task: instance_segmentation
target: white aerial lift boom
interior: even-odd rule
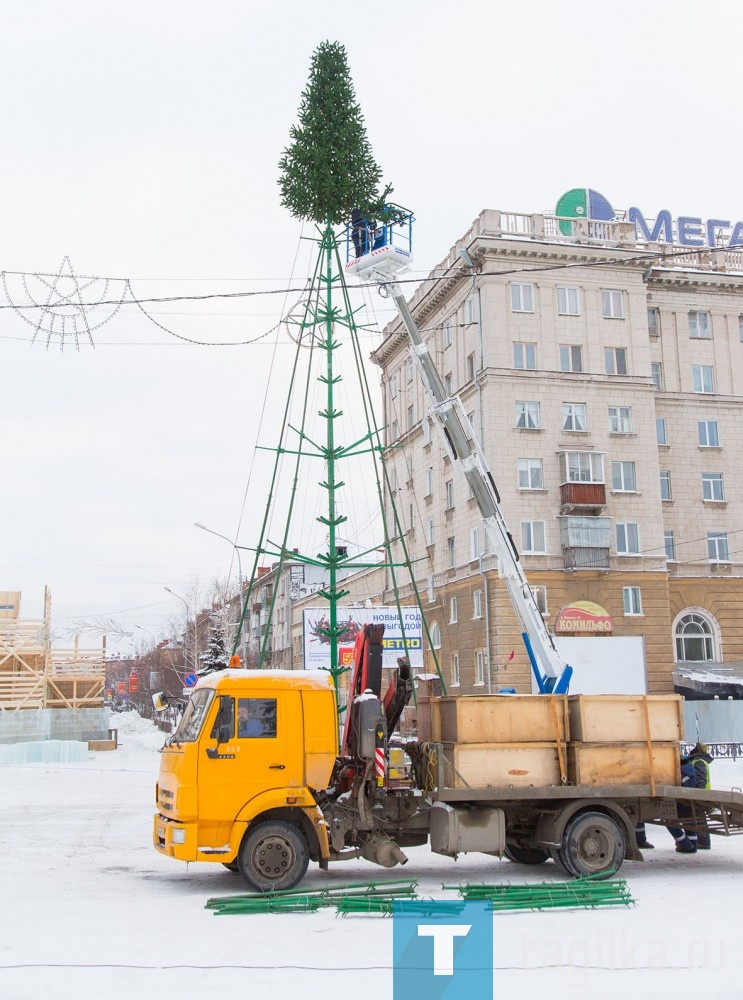
[[[486,532],[497,557],[499,574],[505,583],[520,626],[523,640],[540,693],[566,693],[574,669],[563,661],[546,626],[524,573],[516,546],[502,514],[499,494],[473,428],[459,397],[448,393],[434,363],[427,345],[422,338],[396,277],[408,269],[412,261],[412,214],[391,205],[393,222],[374,225],[362,219],[363,226],[348,227],[346,273],[379,283],[381,292],[394,300],[409,338],[411,354],[421,375],[431,406],[431,412],[443,434],[452,459],[466,479],[479,507]]]

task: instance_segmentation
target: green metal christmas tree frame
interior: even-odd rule
[[[380,511],[384,510],[384,483],[391,497],[391,485],[382,460],[385,447],[381,429],[376,422],[357,329],[339,253],[340,239],[335,226],[349,219],[355,207],[369,216],[383,217],[389,185],[379,194],[381,172],[373,158],[360,109],[356,102],[343,46],[325,41],[313,55],[309,84],[302,96],[298,125],[291,128],[292,143],[280,160],[282,202],[297,217],[314,221],[319,231],[319,251],[302,320],[297,323],[299,335],[282,427],[282,439],[277,448],[268,500],[233,650],[237,652],[262,555],[278,560],[277,577],[286,559],[325,569],[328,585],[318,595],[328,602],[328,625],[321,630],[329,645],[331,674],[337,693],[339,677],[346,669],[339,665],[339,641],[346,628],[338,622],[338,606],[349,593],[338,579],[349,571],[385,567],[390,571],[405,646],[406,640],[397,576],[400,569],[407,569],[430,649],[432,644],[405,540],[405,534],[396,506],[392,502],[393,538],[383,517],[385,562],[372,559],[379,547],[367,550],[350,560],[337,542],[345,516],[339,513],[338,496],[344,485],[339,472],[340,462],[370,453]],[[302,457],[323,460],[327,474],[320,484],[327,494],[326,513],[317,519],[327,529],[327,551],[310,557],[287,548],[299,481],[299,467]],[[333,356],[342,345],[334,334],[336,325],[349,330],[368,433],[349,445],[340,444],[335,424],[343,414],[336,407],[336,388],[341,379]],[[295,467],[284,536],[278,545],[268,542],[266,536],[270,507],[277,488],[280,461],[284,455],[294,455]],[[325,408],[318,414],[325,422],[325,442],[314,442],[307,434],[309,383],[315,349],[324,352],[319,379],[325,390]],[[289,422],[290,403],[299,373],[301,347],[310,347],[300,426],[294,429]],[[268,628],[262,638],[257,667],[264,667],[270,649]],[[391,558],[394,539],[401,543],[403,562]],[[277,588],[273,590],[266,620],[272,620]],[[298,438],[297,448],[287,446],[287,434],[291,432]],[[339,305],[333,303],[336,289]]]

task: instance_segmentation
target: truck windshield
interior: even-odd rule
[[[173,743],[191,742],[197,739],[205,717],[214,695],[214,690],[208,688],[194,691],[187,705],[173,738]]]

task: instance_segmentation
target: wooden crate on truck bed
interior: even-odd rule
[[[497,787],[518,787],[559,785],[561,780],[561,755],[556,744],[547,742],[527,743],[516,743],[444,744],[444,782],[446,787],[455,789]],[[565,750],[561,748],[564,761]]]
[[[437,697],[429,697],[420,693],[418,694],[416,714],[417,718],[417,734],[419,742],[441,742],[441,718],[440,705],[441,699]]]
[[[567,748],[567,772],[570,783],[577,786],[654,784],[663,785],[680,785],[680,757],[678,743],[643,742],[617,743],[588,743],[570,742]]]
[[[594,743],[630,743],[650,740],[654,742],[677,742],[683,739],[683,699],[677,695],[572,695],[567,698],[570,724],[570,739],[577,742]]]
[[[488,743],[501,744],[536,743],[560,741],[564,742],[569,738],[567,697],[540,695],[484,695],[480,696],[446,697],[430,701],[432,739],[439,739],[446,743],[469,744]]]

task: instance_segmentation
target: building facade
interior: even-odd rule
[[[677,664],[743,660],[741,527],[743,508],[743,449],[737,436],[743,415],[743,251],[640,242],[633,224],[624,220],[563,226],[552,216],[484,211],[410,300],[411,309],[449,393],[459,395],[495,478],[506,520],[546,623],[558,633],[579,634],[574,605],[592,607],[603,637],[640,636],[648,692],[671,692]],[[476,502],[449,459],[447,446],[428,416],[429,406],[400,322],[392,322],[373,358],[382,368],[389,481],[386,516],[394,535],[393,505],[405,533],[438,661],[452,694],[507,688],[530,690],[530,670],[511,605],[488,548]]]

